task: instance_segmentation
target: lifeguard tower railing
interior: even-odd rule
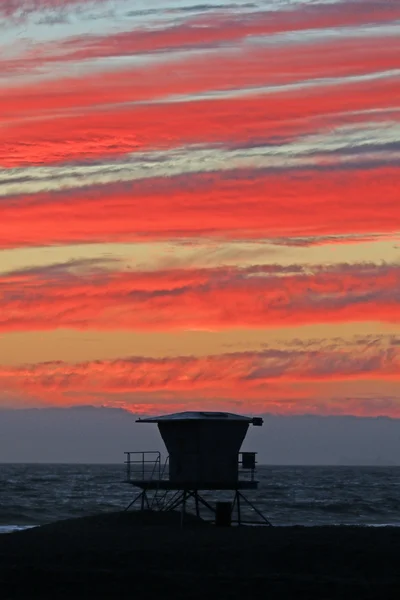
[[[159,451],[133,451],[125,452],[126,476],[126,482],[141,490],[124,510],[127,510],[139,502],[141,510],[171,511],[181,508],[181,525],[182,525],[187,503],[192,502],[197,517],[202,518],[200,507],[207,509],[208,513],[216,516],[216,508],[212,503],[212,495],[216,490],[227,494],[230,490],[234,493],[233,502],[229,502],[230,518],[232,523],[241,524],[272,525],[269,521],[257,507],[244,495],[242,490],[256,490],[259,482],[255,479],[256,469],[256,452],[238,452],[238,477],[236,481],[228,482],[218,481],[212,482],[195,480],[190,482],[170,480],[169,473],[169,455],[163,460]],[[242,511],[241,505],[248,510],[247,516]],[[190,454],[191,457],[198,454]],[[199,492],[205,492],[205,496]]]
[[[126,466],[126,483],[143,482],[159,482],[168,481],[169,477],[169,455],[163,460],[159,451],[130,451],[125,453],[126,458],[125,462]],[[255,485],[258,483],[255,478],[257,461],[255,452],[238,452],[238,482],[248,482]]]

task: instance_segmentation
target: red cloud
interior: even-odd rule
[[[194,405],[201,397],[203,407],[211,401],[214,408],[231,408],[246,399],[246,409],[252,411],[306,412],[373,414],[387,414],[400,417],[400,407],[389,402],[386,407],[377,399],[375,407],[371,398],[366,398],[365,407],[360,400],[347,398],[330,400],[329,388],[323,390],[321,398],[321,384],[336,381],[350,381],[387,380],[399,383],[400,355],[396,348],[384,348],[373,345],[368,348],[361,348],[355,351],[321,349],[317,351],[268,349],[262,352],[229,354],[196,358],[182,357],[159,359],[137,358],[69,364],[61,362],[44,363],[22,367],[0,368],[0,380],[4,391],[8,393],[22,393],[51,403],[68,404],[86,401],[124,402],[136,411],[143,402],[142,410],[155,410],[160,399],[171,407]],[[316,396],[315,384],[319,384],[320,397]],[[296,389],[299,382],[306,385]]]
[[[26,118],[30,100],[34,107],[34,99],[0,101],[1,114],[10,115],[7,127],[2,129],[2,143],[0,149],[0,165],[11,167],[32,164],[42,164],[74,160],[95,159],[106,156],[118,156],[137,150],[168,148],[190,144],[242,144],[265,141],[274,136],[294,136],[313,131],[317,128],[331,127],[348,122],[371,119],[370,114],[356,115],[352,113],[380,108],[380,110],[397,108],[400,95],[400,79],[384,79],[371,81],[333,86],[319,85],[313,88],[300,88],[295,91],[243,97],[113,107],[100,110],[89,110],[79,115],[55,116],[48,117],[45,110],[41,119],[37,118],[37,107],[31,114],[32,118]],[[105,78],[102,84],[106,90],[108,86]],[[374,115],[374,120],[379,119],[379,115]]]
[[[4,248],[90,242],[109,242],[197,237],[236,239],[298,237],[350,234],[397,233],[400,228],[399,173],[397,168],[356,169],[287,170],[274,173],[253,170],[140,180],[130,184],[102,186],[54,194],[42,194],[11,198],[0,203],[0,245]]]
[[[80,329],[173,330],[277,327],[317,323],[368,321],[398,322],[400,318],[398,291],[400,287],[400,268],[396,266],[354,265],[342,265],[337,267],[316,267],[313,273],[306,272],[299,266],[288,267],[266,266],[246,268],[193,269],[158,272],[115,272],[79,275],[62,268],[45,271],[26,271],[3,276],[0,280],[0,290],[2,297],[2,310],[0,316],[0,330],[6,331],[51,329],[65,327]]]
[[[220,51],[212,69],[209,55],[198,55],[137,67],[81,77],[57,79],[24,86],[9,87],[0,93],[0,108],[10,117],[19,118],[23,115],[41,114],[46,111],[79,108],[108,104],[158,99],[176,94],[193,94],[215,90],[234,90],[257,86],[288,84],[327,77],[343,77],[396,69],[399,63],[400,38],[387,36],[383,38],[359,38],[343,40],[340,45],[336,42],[318,42],[297,44],[295,53],[292,46],[273,46],[250,48],[226,52]],[[30,60],[24,57],[24,65]],[[3,62],[3,69],[8,67]]]
[[[243,12],[239,14],[219,13],[188,19],[177,25],[170,25],[165,28],[126,31],[107,35],[70,38],[56,43],[38,44],[30,52],[15,59],[2,61],[2,72],[27,70],[55,62],[70,61],[80,61],[94,58],[128,56],[144,53],[162,52],[192,48],[219,48],[238,44],[249,36],[263,36],[286,31],[294,31],[353,25],[359,26],[365,23],[379,23],[399,19],[400,9],[392,3],[382,3],[378,5],[370,3],[346,3],[338,5],[325,5],[303,6],[290,10],[267,12]],[[371,37],[366,45],[362,38],[357,42],[364,46],[364,50],[368,55],[370,43],[374,47],[376,43]],[[268,62],[268,70],[276,60],[274,54],[280,51],[275,46],[270,53],[272,58]],[[389,51],[390,45],[397,43],[395,39],[378,44]],[[326,55],[325,49],[322,55],[317,51],[322,49],[320,42],[313,54],[313,58]],[[335,43],[337,51],[348,42],[345,38],[340,45]],[[291,56],[295,61],[300,59],[297,52],[293,53],[291,48]],[[173,66],[167,69],[169,75],[173,75]],[[160,73],[165,76],[165,66]],[[395,56],[395,47],[391,51]],[[221,68],[221,74],[226,72]],[[375,67],[371,64],[371,71]],[[209,58],[206,62],[209,67]]]

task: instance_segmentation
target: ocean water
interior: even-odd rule
[[[370,526],[400,525],[400,467],[341,467],[259,466],[257,470],[257,478],[260,482],[258,490],[246,492],[246,496],[261,510],[274,525],[336,525],[340,524]],[[31,526],[36,526],[57,520],[109,511],[122,510],[129,504],[137,490],[125,482],[125,465],[76,465],[2,464],[0,468],[0,533]],[[217,499],[228,498],[227,494],[222,492]],[[246,516],[251,516],[252,510],[248,507]],[[209,492],[205,497],[212,498]],[[241,508],[246,515],[246,508]]]

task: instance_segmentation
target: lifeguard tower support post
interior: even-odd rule
[[[199,492],[221,491],[232,492],[234,498],[229,504],[229,522],[272,525],[256,506],[244,495],[243,490],[256,490],[259,482],[255,480],[256,452],[239,452],[249,425],[260,426],[264,423],[259,417],[248,417],[230,413],[214,412],[184,412],[155,417],[137,419],[138,423],[156,423],[169,454],[165,462],[161,464],[161,453],[153,451],[126,452],[127,482],[141,490],[126,509],[140,502],[141,510],[171,511],[180,508],[183,522],[188,500],[194,501],[196,515],[200,518],[200,504],[217,517],[222,504],[226,507],[228,503],[218,503],[214,505]],[[247,504],[251,514],[258,517],[257,521],[246,518],[240,502]]]

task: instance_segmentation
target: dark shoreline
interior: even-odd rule
[[[204,596],[214,594],[222,600],[226,598],[309,598],[393,599],[400,596],[400,527],[245,527],[219,528],[189,519],[184,530],[179,527],[179,514],[158,513],[146,514],[129,512],[106,514],[64,521],[0,536],[0,595],[3,600],[18,598],[49,598],[74,600],[78,598],[129,598],[148,599],[160,597],[209,600]]]

